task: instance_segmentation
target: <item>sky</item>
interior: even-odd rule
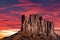
[[[31,14],[40,14],[42,16],[44,16],[42,17],[48,20],[50,20],[54,22],[54,26],[57,31],[55,32],[59,34],[60,34],[59,32],[60,30],[60,0],[0,0],[0,30],[7,30],[12,29],[10,30],[14,29],[20,29],[21,27],[21,15],[23,15],[23,14],[27,16],[29,16]],[[15,30],[13,30],[13,31],[14,31]]]

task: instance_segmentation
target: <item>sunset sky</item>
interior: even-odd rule
[[[20,29],[21,26],[21,15],[23,15],[23,14],[27,16],[31,14],[39,14],[44,17],[43,18],[50,20],[54,22],[55,29],[57,34],[60,34],[60,0],[0,0],[0,31],[2,31],[2,30],[7,30],[2,32],[2,33],[0,32],[0,34],[6,35],[5,34],[3,34],[4,32],[7,34],[7,32],[6,31],[8,30],[9,31],[8,33],[10,32],[14,32],[14,33],[18,31],[14,29]],[[10,31],[11,29],[12,31]],[[10,29],[10,30],[9,29]]]

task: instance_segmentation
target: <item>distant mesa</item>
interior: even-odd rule
[[[8,37],[3,38],[2,40],[59,40],[59,35],[56,34],[54,30],[54,26],[53,22],[52,22],[48,20],[49,21],[43,20],[42,16],[39,16],[39,14],[32,14],[29,16],[29,20],[25,15],[22,15],[21,20],[22,18],[22,25],[20,26],[22,26],[20,31],[19,31],[15,34]]]

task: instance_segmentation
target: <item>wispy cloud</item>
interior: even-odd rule
[[[0,0],[0,29],[16,29],[14,28],[20,29],[21,25],[21,15],[23,15],[23,14],[27,16],[29,16],[31,14],[38,14],[42,16],[43,16],[43,18],[50,20],[54,22],[54,26],[56,27],[60,27],[60,2],[59,4],[60,1],[58,0],[8,0],[10,1],[5,0],[1,1],[3,0]]]

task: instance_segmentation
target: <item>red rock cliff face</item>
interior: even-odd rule
[[[46,21],[42,19],[42,17],[37,14],[33,14],[29,16],[29,20],[25,15],[22,15],[22,24],[21,31],[20,31],[15,34],[10,36],[11,37],[6,37],[1,40],[59,40],[59,39],[58,35],[54,32],[54,26],[53,22],[49,21]]]

